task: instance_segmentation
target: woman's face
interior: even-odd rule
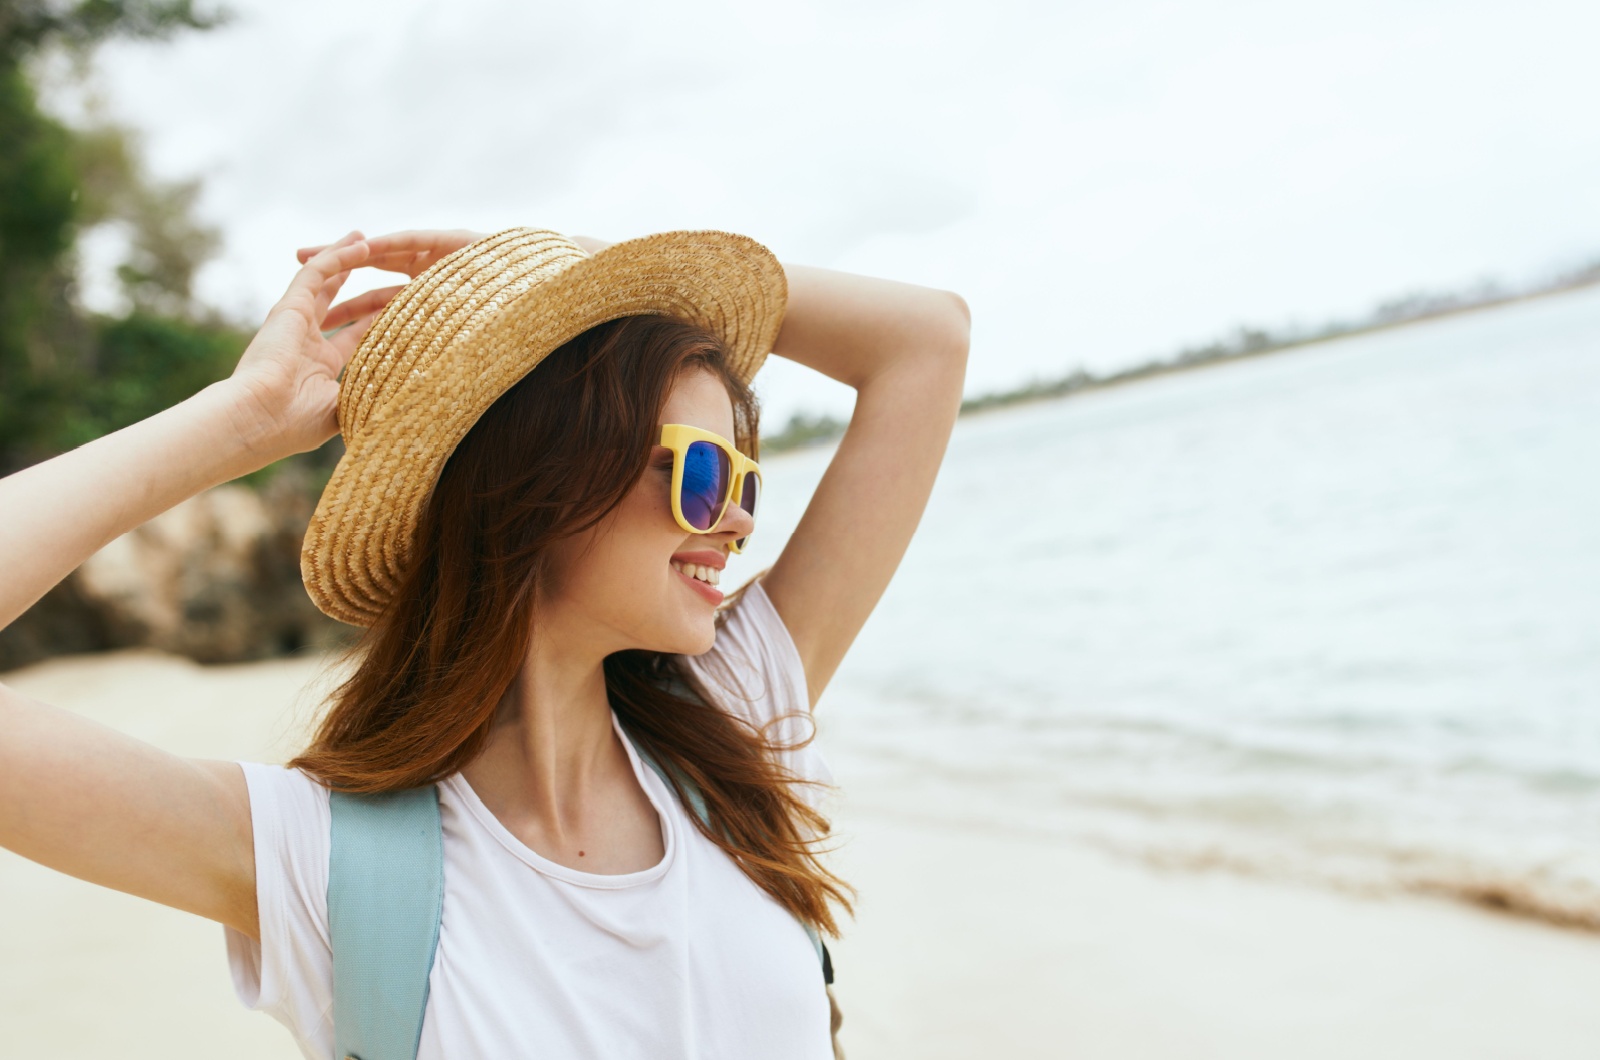
[[[575,633],[604,654],[631,648],[692,655],[709,650],[715,637],[714,612],[724,592],[677,568],[685,563],[712,568],[712,577],[720,575],[732,542],[752,532],[753,518],[737,505],[729,505],[721,523],[709,534],[688,534],[678,525],[671,511],[672,451],[657,445],[643,475],[619,507],[593,529],[562,542],[553,555],[555,573],[541,606],[544,621],[567,637]],[[732,440],[734,436],[733,404],[722,381],[708,369],[692,367],[682,372],[667,398],[661,422],[696,426]]]

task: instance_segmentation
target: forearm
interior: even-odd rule
[[[271,462],[268,456],[248,451],[238,427],[232,390],[225,380],[160,413],[0,480],[0,629],[12,622],[86,559],[110,541],[206,489],[231,480]]]
[[[877,378],[933,360],[965,359],[971,319],[965,301],[953,292],[890,280],[809,266],[785,264],[789,288],[788,308],[773,352],[861,391]]]

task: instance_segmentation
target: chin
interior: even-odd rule
[[[704,632],[697,631],[682,638],[684,645],[673,653],[677,654],[692,656],[704,654],[714,646],[715,640],[715,627],[708,619]]]
[[[696,617],[680,624],[672,637],[673,647],[661,649],[672,654],[691,656],[703,654],[711,649],[715,642],[716,633],[715,618],[713,614],[708,614],[702,617]]]
[[[711,649],[715,642],[716,631],[713,615],[701,617],[684,615],[680,613],[669,620],[653,624],[649,629],[639,629],[633,645],[634,649],[673,655],[693,656],[703,654]]]

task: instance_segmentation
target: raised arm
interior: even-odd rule
[[[370,317],[326,340],[318,327],[349,270],[364,261],[369,250],[354,232],[305,265],[246,350],[235,373],[168,410],[0,480],[0,626],[8,625],[100,547],[189,497],[291,454],[318,447],[336,432],[337,377]],[[243,774],[233,763],[184,759],[0,685],[0,846],[62,872],[218,920],[253,936],[258,932],[251,822]]]
[[[802,655],[813,707],[882,595],[907,548],[928,500],[960,406],[969,344],[970,315],[964,299],[949,291],[787,263],[789,306],[774,351],[856,389],[855,408],[845,434],[799,524],[763,583]]]

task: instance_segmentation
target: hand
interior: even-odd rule
[[[327,337],[323,332],[339,325],[327,322],[329,306],[353,268],[370,263],[371,247],[358,230],[307,257],[282,298],[273,306],[227,382],[236,403],[234,415],[240,434],[251,451],[266,462],[319,447],[337,432],[338,377],[368,327],[377,316],[377,309],[347,317],[350,325]]]
[[[366,265],[387,271],[403,273],[414,279],[442,258],[488,235],[467,230],[419,230],[394,233],[366,240],[372,251]],[[381,310],[394,295],[404,288],[402,284],[367,292],[331,308],[323,325],[325,330],[341,326]],[[322,245],[298,249],[297,257],[303,263],[326,248]]]
[[[465,229],[401,231],[365,240],[357,230],[333,244],[300,248],[296,256],[304,266],[244,354],[230,381],[239,385],[241,431],[251,449],[272,459],[317,448],[338,431],[338,376],[370,326],[404,284],[375,289],[329,307],[353,267],[366,266],[404,274],[413,279],[446,256],[487,235]],[[586,239],[580,243],[592,252],[605,244]]]

